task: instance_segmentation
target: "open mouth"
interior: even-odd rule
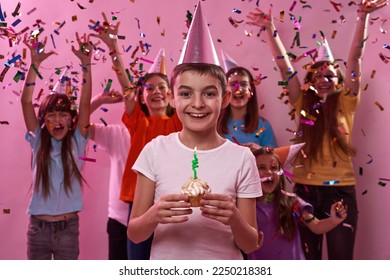
[[[209,114],[207,113],[186,113],[193,118],[200,119],[207,117]]]

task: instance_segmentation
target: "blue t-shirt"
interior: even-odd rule
[[[263,147],[267,147],[276,148],[278,145],[274,133],[270,124],[268,121],[262,118],[259,118],[258,123],[258,127],[254,132],[250,133],[246,133],[243,131],[244,127],[244,120],[228,120],[227,127],[229,131],[229,134],[224,135],[225,138],[231,140],[229,141],[236,142],[232,139],[233,135],[241,145],[246,143],[253,142]],[[258,132],[258,136],[256,135]]]
[[[32,189],[32,196],[27,210],[27,214],[32,215],[58,215],[71,212],[81,211],[83,206],[81,186],[75,175],[71,180],[72,190],[65,194],[64,183],[64,178],[61,154],[62,141],[58,141],[51,137],[51,142],[52,148],[50,152],[49,177],[50,189],[50,195],[46,198],[43,197],[40,184],[39,191],[35,190],[36,171],[37,167],[36,160],[38,150],[40,146],[41,138],[41,128],[38,126],[34,132],[34,136],[28,133],[27,132],[25,138],[30,144],[33,153],[32,170],[33,174]],[[79,129],[77,127],[72,137],[72,153],[79,170],[81,170],[85,162],[78,158],[85,156],[85,150],[88,137],[84,138],[80,133]]]

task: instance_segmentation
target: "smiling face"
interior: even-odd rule
[[[167,95],[169,91],[169,87],[166,81],[162,77],[155,75],[144,82],[141,98],[141,102],[146,105],[151,116],[160,115],[165,115],[168,103]]]
[[[242,74],[233,73],[233,74],[229,76],[228,81],[228,85],[229,89],[232,93],[232,97],[230,101],[230,105],[234,108],[241,108],[246,107],[249,100],[253,94],[251,87],[249,76]]]
[[[229,101],[228,93],[222,96],[223,89],[220,81],[208,73],[201,74],[194,70],[188,70],[177,76],[173,87],[174,97],[171,104],[175,108],[179,118],[183,125],[183,131],[195,132],[216,133],[216,127],[218,118],[222,107],[226,107]]]
[[[280,167],[277,160],[275,156],[271,154],[262,154],[256,156],[256,161],[259,175],[261,179],[262,190],[264,194],[269,194],[274,192],[280,181]]]
[[[326,98],[327,95],[333,94],[337,92],[337,88],[336,87],[339,82],[337,71],[334,67],[333,65],[323,64],[325,65],[320,66],[315,73],[313,73],[311,82],[316,90],[319,97],[322,98]]]

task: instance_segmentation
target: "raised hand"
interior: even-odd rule
[[[362,0],[362,1],[359,6],[358,12],[369,14],[388,5],[388,0]]]
[[[30,51],[31,55],[31,64],[39,65],[45,60],[52,55],[57,53],[53,51],[45,52],[45,47],[47,43],[47,37],[45,37],[43,41],[39,42],[38,38],[28,36],[28,34],[24,34],[24,37],[23,42],[27,47]]]
[[[114,49],[115,45],[114,45],[117,39],[118,32],[120,24],[120,22],[116,22],[116,24],[110,24],[107,17],[105,13],[103,11],[102,15],[104,20],[102,24],[99,23],[93,30],[96,32],[89,35],[92,37],[95,37],[100,39],[108,46],[110,50]],[[97,23],[97,22],[93,20],[90,20],[94,27]],[[93,26],[89,26],[90,28]]]
[[[272,8],[270,8],[268,15],[258,8],[256,8],[255,11],[249,13],[247,16],[248,21],[247,24],[261,27],[265,26],[266,27],[272,24],[273,23],[272,12]]]
[[[76,39],[79,46],[77,50],[72,44],[72,51],[80,60],[83,65],[85,65],[91,61],[93,47],[92,44],[89,39],[89,35],[84,34],[81,38],[80,38],[78,33],[76,31]]]

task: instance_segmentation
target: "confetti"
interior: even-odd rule
[[[294,0],[289,10],[290,12],[294,10],[292,9],[294,9],[297,2],[295,1]]]
[[[379,186],[384,187],[388,184],[387,183],[380,181],[378,183]]]
[[[261,133],[265,131],[265,127],[263,127],[259,129],[256,133],[255,137],[257,137],[258,138]]]
[[[373,162],[373,158],[370,154],[366,155],[370,158],[369,161],[366,162],[366,164],[371,164]]]
[[[100,120],[106,127],[107,125],[106,121],[102,118],[100,118]]]
[[[236,138],[235,136],[232,136],[232,140],[237,144],[240,145],[240,143]]]
[[[0,125],[9,125],[9,122],[7,121],[0,121]]]
[[[377,101],[376,100],[375,104],[382,112],[384,109],[384,107]]]
[[[3,210],[3,214],[10,214],[11,210],[8,208],[4,208]]]
[[[108,109],[104,107],[100,107],[100,109],[104,112],[108,112]]]
[[[323,184],[326,185],[334,185],[340,183],[340,181],[336,180],[332,180],[328,181],[324,181]]]
[[[363,195],[367,194],[368,191],[366,190],[362,192],[362,196]]]
[[[79,159],[84,161],[95,162],[96,162],[96,159],[85,157],[79,156]]]

